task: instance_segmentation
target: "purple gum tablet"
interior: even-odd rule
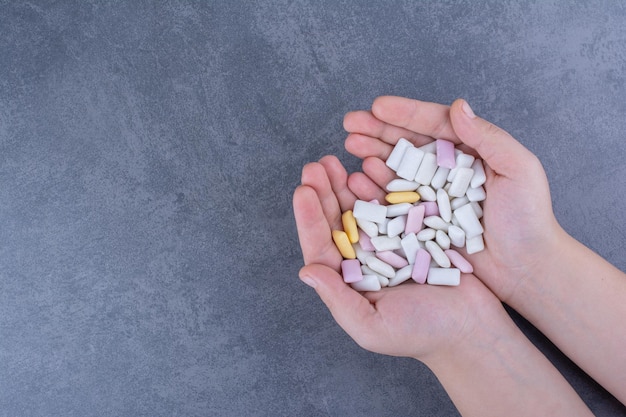
[[[442,167],[451,169],[456,166],[456,162],[454,146],[452,142],[446,140],[440,139],[436,139],[437,165]]]
[[[430,265],[431,257],[430,253],[424,249],[418,250],[416,258],[411,277],[416,282],[423,285],[426,281]]]
[[[341,263],[342,275],[345,283],[352,283],[357,282],[362,280],[363,278],[360,261],[357,259],[350,260],[343,260]]]

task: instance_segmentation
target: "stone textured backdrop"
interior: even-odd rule
[[[450,416],[457,412],[430,370],[414,360],[379,356],[362,350],[335,324],[315,293],[296,279],[301,259],[291,208],[291,197],[303,164],[329,153],[338,155],[352,172],[360,163],[343,150],[342,116],[349,110],[367,108],[377,95],[392,94],[445,103],[462,96],[470,101],[476,112],[509,131],[540,157],[549,176],[556,216],[569,232],[623,270],[626,266],[625,162],[626,100],[626,10],[620,2],[511,2],[317,1],[99,2],[95,1],[19,2],[0,0],[0,416]],[[571,363],[525,321],[511,312],[524,331],[552,360],[598,416],[626,415],[626,409]]]

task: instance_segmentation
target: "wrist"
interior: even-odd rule
[[[547,277],[552,275],[553,271],[560,269],[567,249],[571,244],[572,237],[554,219],[551,225],[545,228],[541,238],[530,244],[535,248],[532,252],[519,260],[519,268],[511,268],[503,278],[508,280],[510,284],[503,287],[505,291],[496,294],[501,301],[515,308],[527,299],[530,292],[540,290]]]
[[[549,253],[549,264],[538,273],[519,284],[513,296],[508,304],[523,316],[545,335],[575,363],[622,402],[626,400],[625,382],[626,360],[622,360],[626,337],[621,332],[615,332],[623,323],[626,318],[626,306],[623,302],[623,298],[626,293],[626,282],[624,273],[561,229],[558,247]]]
[[[425,363],[431,370],[446,372],[449,368],[460,369],[467,367],[472,367],[475,363],[483,361],[493,353],[494,346],[500,345],[502,339],[507,340],[515,337],[517,328],[508,315],[499,301],[494,296],[492,301],[481,300],[483,303],[481,308],[472,309],[472,318],[465,321],[463,332],[459,337],[442,347],[424,356],[415,358]]]
[[[500,300],[479,280],[469,273],[461,278],[461,288],[463,296],[460,302],[455,303],[455,313],[451,316],[459,318],[451,322],[450,329],[445,330],[446,338],[438,343],[434,349],[430,349],[426,352],[413,357],[430,366],[436,367],[438,363],[448,363],[451,359],[461,356],[471,357],[477,353],[481,354],[496,342],[498,338],[510,333],[516,327],[505,310]]]
[[[439,351],[422,360],[436,376],[462,415],[496,416],[505,415],[543,415],[566,416],[591,415],[588,409],[568,383],[545,357],[520,331],[500,304],[500,311],[497,316],[497,320],[483,321],[483,326],[474,329],[463,342],[450,349]]]
[[[549,282],[561,272],[569,261],[567,255],[575,241],[555,220],[555,225],[546,232],[543,240],[537,243],[538,250],[535,254],[535,260],[527,262],[527,266],[514,278],[514,284],[506,297],[498,297],[505,303],[518,311],[525,311],[528,304],[536,302],[544,296],[549,297],[547,287],[553,283]]]

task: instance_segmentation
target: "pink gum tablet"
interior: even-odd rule
[[[411,207],[408,213],[404,232],[406,234],[419,232],[423,226],[423,220],[425,216],[426,207],[422,204]]]
[[[341,262],[342,275],[345,283],[349,283],[360,282],[363,278],[360,261],[357,259],[348,259]]]
[[[456,165],[455,148],[453,143],[447,140],[437,139],[436,141],[436,145],[437,165],[442,167],[451,169],[455,167]]]
[[[359,245],[360,243],[362,249],[366,251],[375,251],[375,249],[371,242],[370,238],[364,231],[359,228],[358,232],[359,234]]]
[[[430,253],[424,249],[420,249],[417,253],[415,262],[411,276],[414,281],[420,284],[424,284],[426,282],[429,269],[430,265],[431,257]]]
[[[437,216],[440,214],[439,211],[437,203],[434,201],[430,202],[423,202],[419,204],[425,207],[425,211],[424,216],[427,217],[433,216]]]
[[[452,249],[449,249],[444,251],[444,252],[448,257],[453,266],[457,268],[463,273],[473,273],[473,268],[470,262],[465,259],[460,253]]]
[[[385,262],[395,268],[398,269],[402,268],[408,265],[408,261],[401,256],[391,251],[382,251],[376,253],[376,257],[381,260]]]

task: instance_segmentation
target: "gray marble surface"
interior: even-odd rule
[[[237,1],[194,2],[0,1],[0,416],[451,416],[457,412],[431,371],[417,361],[380,356],[362,350],[336,325],[315,293],[296,279],[302,262],[290,205],[302,164],[330,153],[338,155],[351,171],[360,170],[359,161],[344,151],[343,113],[367,107],[377,95],[394,94],[447,104],[459,96],[468,99],[476,112],[509,131],[541,158],[549,177],[556,216],[569,232],[624,271],[626,267],[625,162],[626,100],[626,10],[621,2],[475,2]],[[625,408],[571,363],[530,325],[511,312],[526,334],[548,355],[598,417],[626,415]]]

